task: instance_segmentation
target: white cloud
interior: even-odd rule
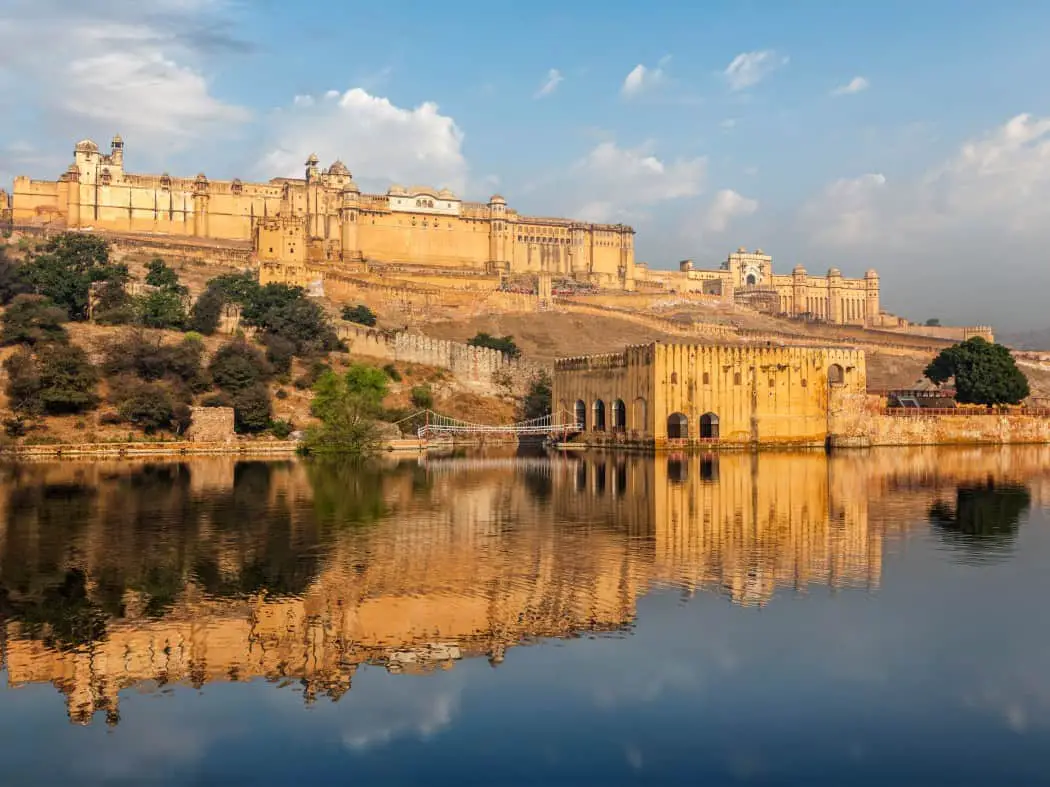
[[[734,218],[752,215],[756,212],[759,206],[758,201],[743,196],[735,191],[725,188],[717,193],[712,203],[707,210],[703,219],[703,227],[706,231],[716,233],[725,231],[729,224]]]
[[[844,246],[866,244],[876,240],[880,229],[874,208],[884,198],[887,180],[883,174],[868,173],[855,178],[839,179],[827,185],[821,195],[802,208],[805,222],[810,228],[815,241],[826,246]]]
[[[736,127],[738,121],[734,118],[728,118],[721,121],[719,125],[722,130],[727,131],[731,130]]]
[[[94,129],[106,134],[118,131],[144,146],[177,146],[192,138],[232,130],[249,118],[248,110],[214,96],[206,70],[209,53],[222,48],[234,49],[242,44],[222,34],[224,4],[214,0],[165,0],[159,3],[133,4],[111,0],[91,0],[71,5],[60,0],[13,0],[8,14],[0,22],[0,48],[5,52],[4,77],[18,76],[6,86],[9,100],[31,108],[48,132],[58,131],[72,141]]]
[[[651,68],[640,63],[630,71],[624,80],[621,90],[622,95],[627,98],[632,98],[652,90],[664,83],[666,79],[666,67],[670,60],[670,56],[666,56],[658,62],[657,66]]]
[[[257,173],[260,177],[287,176],[301,177],[304,162],[309,154],[316,153],[324,166],[338,158],[345,161],[363,187],[385,190],[392,182],[447,187],[461,193],[467,182],[468,166],[462,151],[463,133],[452,118],[441,114],[436,103],[425,102],[412,109],[398,107],[386,98],[374,96],[360,88],[352,88],[341,94],[334,90],[311,102],[298,101],[276,114],[272,121],[274,136],[259,164]]]
[[[861,92],[867,89],[870,85],[869,81],[864,76],[854,76],[848,83],[834,88],[831,92],[831,96],[838,96],[854,94]]]
[[[731,90],[736,91],[742,90],[755,85],[771,73],[787,64],[790,58],[783,56],[772,50],[764,50],[740,53],[732,60],[723,73]]]
[[[631,149],[618,147],[614,142],[602,142],[571,167],[567,175],[568,183],[563,186],[577,194],[577,206],[573,215],[585,220],[606,222],[630,219],[637,209],[663,202],[695,196],[702,192],[706,172],[707,162],[705,157],[685,158],[666,163],[655,156],[648,145]]]
[[[540,98],[549,95],[555,91],[564,78],[559,70],[551,68],[548,73],[545,81],[534,95],[534,98]]]

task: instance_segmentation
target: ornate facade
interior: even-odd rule
[[[344,163],[337,161],[323,171],[316,156],[309,156],[303,178],[275,178],[265,183],[209,180],[203,173],[193,178],[131,174],[124,169],[124,140],[114,136],[108,155],[89,139],[76,144],[73,163],[57,181],[41,181],[22,176],[14,181],[12,212],[15,225],[48,224],[121,233],[174,236],[224,244],[251,244],[262,265],[280,263],[294,269],[311,263],[373,261],[512,273],[548,273],[606,287],[632,289],[634,280],[634,230],[628,226],[585,223],[569,219],[525,216],[510,208],[504,198],[495,194],[485,203],[465,202],[449,190],[392,185],[385,194],[362,194]]]
[[[835,400],[866,392],[866,368],[864,351],[849,349],[793,347],[760,347],[656,343],[626,348],[623,352],[561,359],[556,362],[553,383],[553,402],[568,422],[582,426],[584,443],[627,442],[656,447],[711,442],[732,445],[824,446],[830,432],[831,413]]]
[[[862,279],[844,278],[838,268],[831,268],[825,276],[811,276],[802,265],[797,265],[790,274],[774,274],[772,257],[759,249],[751,253],[742,247],[729,255],[718,269],[697,269],[692,260],[681,261],[678,272],[649,271],[642,265],[643,276],[674,290],[725,296],[750,305],[761,311],[773,314],[844,325],[874,326],[880,323],[879,277],[875,270],[868,270]]]

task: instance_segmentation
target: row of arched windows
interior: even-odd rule
[[[608,410],[605,401],[597,398],[590,407],[590,416],[588,420],[588,406],[583,399],[576,401],[574,407],[574,422],[581,431],[625,431],[627,426],[627,407],[622,399],[614,400]],[[687,439],[691,436],[688,417],[684,413],[676,412],[667,417],[666,434],[669,439]],[[699,433],[699,439],[717,440],[719,436],[719,416],[711,411],[702,415],[699,420]],[[646,422],[646,401],[640,398],[636,402],[635,416],[637,424],[642,425]]]

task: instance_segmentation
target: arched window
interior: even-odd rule
[[[575,426],[581,431],[585,429],[586,423],[586,403],[582,400],[576,400],[574,411],[574,418]]]
[[[593,405],[593,412],[592,431],[605,431],[606,427],[606,410],[604,400],[597,399]]]
[[[831,364],[828,369],[828,383],[831,385],[843,385],[845,381],[844,378],[844,371],[842,366],[838,364]]]
[[[619,431],[623,431],[626,427],[626,407],[624,403],[620,398],[614,401],[612,409],[612,425],[614,430]]]
[[[746,278],[746,285],[750,286],[754,286],[758,283],[755,274],[749,274]]]
[[[678,381],[678,377],[677,372],[672,372],[670,378],[671,385],[672,384],[677,384]]]
[[[700,437],[703,439],[719,439],[719,417],[715,414],[709,412],[700,417]]]
[[[683,413],[673,413],[668,417],[667,424],[667,437],[670,439],[686,439],[688,436],[688,419]]]

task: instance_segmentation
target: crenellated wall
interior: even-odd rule
[[[523,360],[511,358],[500,351],[401,331],[383,331],[344,323],[337,328],[338,336],[347,343],[350,353],[394,361],[416,363],[448,369],[461,381],[489,391],[500,390],[499,378],[505,378],[514,389],[521,390],[542,367]]]

